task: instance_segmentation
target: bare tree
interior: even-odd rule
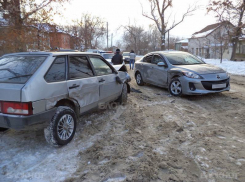
[[[161,49],[161,40],[159,39],[160,35],[158,34],[160,34],[156,27],[157,26],[150,25],[148,29],[146,30],[141,26],[133,25],[135,26],[124,26],[125,31],[123,36],[124,48],[128,51],[133,50],[131,49],[135,50],[136,53],[141,55],[153,51],[157,51]]]
[[[106,33],[106,28],[105,21],[99,17],[93,16],[89,14],[83,14],[80,21],[75,21],[75,26],[77,26],[78,36],[83,40],[85,47],[85,49],[91,48],[95,48],[99,47],[100,41],[105,35]]]
[[[218,21],[222,22],[226,21],[230,22],[235,26],[233,32],[231,32],[232,39],[231,40],[233,44],[231,59],[234,60],[239,39],[239,38],[242,34],[242,29],[245,28],[244,18],[245,6],[245,0],[215,0],[211,1],[207,8],[208,13],[209,12],[213,12],[215,13],[218,20]]]
[[[143,6],[142,9],[142,15],[146,17],[155,22],[156,25],[158,29],[161,34],[162,40],[162,44],[161,49],[164,50],[165,50],[165,36],[166,32],[170,31],[182,22],[184,21],[184,20],[187,16],[191,16],[194,11],[198,9],[197,8],[196,4],[192,5],[189,5],[189,6],[186,11],[182,16],[182,17],[179,21],[175,21],[175,18],[172,23],[170,22],[169,21],[171,14],[169,15],[167,15],[167,10],[173,7],[173,0],[148,0],[150,4],[151,9],[150,10],[150,14],[147,13],[143,11]]]
[[[120,27],[118,28],[123,28],[125,31],[124,36],[124,40],[131,42],[129,43],[131,44],[127,46],[127,50],[129,47],[133,47],[134,50],[137,54],[138,50],[138,46],[140,43],[140,39],[141,35],[144,31],[143,27],[139,26],[138,27],[135,22],[135,25],[132,25],[130,24],[130,20],[128,24],[129,25],[123,25]]]

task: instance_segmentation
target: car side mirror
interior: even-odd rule
[[[156,64],[161,67],[165,67],[167,65],[163,62],[160,62]]]

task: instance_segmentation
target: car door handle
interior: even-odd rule
[[[70,88],[69,86],[69,89],[73,89],[79,87],[80,85],[73,84]]]
[[[100,82],[104,82],[105,80],[103,78],[98,81]]]

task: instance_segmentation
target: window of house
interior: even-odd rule
[[[49,70],[45,76],[45,80],[48,82],[54,82],[65,81],[66,79],[66,62],[65,57],[59,57],[57,58],[56,58],[54,62],[51,66]]]
[[[91,57],[90,59],[94,67],[95,71],[98,76],[112,74],[113,72],[113,71],[101,58],[97,57]]]
[[[69,59],[69,78],[72,79],[77,79],[86,78],[94,76],[93,73],[92,69],[86,57],[84,56],[70,56]]]

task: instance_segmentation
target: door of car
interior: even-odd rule
[[[149,73],[150,73],[149,76],[150,83],[160,86],[167,86],[167,72],[168,70],[167,65],[165,61],[160,55],[156,54],[153,57],[150,68]],[[160,66],[156,65],[160,62],[162,62],[167,66]]]
[[[117,83],[116,79],[117,75],[116,71],[109,65],[109,63],[104,60],[99,56],[90,56],[90,60],[94,69],[95,73],[97,77],[97,82],[99,85],[99,102],[102,103],[103,103],[114,100],[115,99],[120,95],[122,90],[122,85],[118,83]]]
[[[151,82],[150,77],[151,72],[150,74],[151,69],[150,71],[151,66],[151,62],[153,57],[153,55],[149,55],[145,57],[144,56],[143,61],[141,67],[141,72],[144,82],[148,82],[149,84],[150,80]]]
[[[99,96],[99,85],[97,79],[97,78],[94,74],[93,70],[89,61],[87,57],[86,56],[74,55],[70,55],[69,58],[68,80],[67,83],[69,93],[69,97],[76,100],[79,103],[80,107],[80,113],[86,112],[87,111],[93,108],[98,106]]]

